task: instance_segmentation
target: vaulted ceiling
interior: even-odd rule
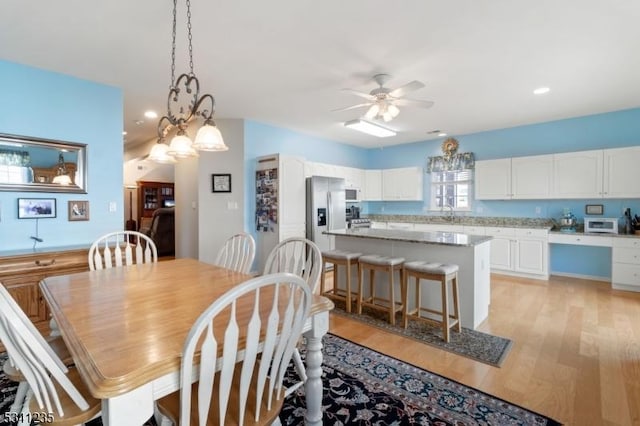
[[[192,0],[194,59],[195,71],[205,92],[213,94],[217,102],[216,117],[248,119],[358,146],[381,146],[436,138],[432,131],[441,130],[451,136],[636,107],[640,106],[640,7],[638,0],[550,0],[528,1],[498,0],[405,0],[393,2],[377,0],[273,1]],[[5,0],[1,6],[3,23],[0,27],[0,58],[123,88],[124,98],[124,127],[127,144],[134,145],[155,138],[157,120],[144,119],[143,112],[150,109],[164,115],[170,78],[171,0],[104,1],[68,0],[51,1]],[[340,89],[347,88],[368,92],[376,87],[371,77],[380,72],[393,76],[386,85],[395,88],[416,79],[426,84],[408,97],[434,101],[431,109],[401,107],[399,116],[387,125],[399,132],[395,137],[378,139],[344,128],[343,122],[363,116],[367,108],[337,112],[333,110],[362,102],[362,98]],[[187,71],[185,4],[178,5],[177,73]],[[537,97],[531,91],[545,85],[552,91]]]

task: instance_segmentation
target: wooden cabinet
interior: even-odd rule
[[[138,221],[139,229],[143,228],[145,223],[149,223],[154,211],[159,208],[168,206],[168,202],[175,200],[174,183],[143,181],[138,181]]]
[[[46,277],[74,273],[88,270],[88,246],[83,248],[65,249],[5,256],[0,256],[0,281],[7,289],[34,324],[46,336],[49,332],[48,322],[49,318],[49,309],[40,292],[39,282]]]

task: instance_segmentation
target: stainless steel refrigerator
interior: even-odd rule
[[[345,179],[320,176],[313,176],[306,179],[306,230],[307,238],[315,242],[321,251],[329,250],[334,248],[334,237],[322,233],[328,230],[346,229]]]

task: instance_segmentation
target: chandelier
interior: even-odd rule
[[[59,157],[58,167],[56,172],[56,176],[52,180],[52,184],[67,185],[71,185],[72,181],[66,169],[64,158],[62,152],[60,152]]]
[[[188,48],[189,58],[189,73],[183,73],[176,80],[175,73],[177,0],[173,0],[173,16],[171,60],[171,83],[167,100],[167,114],[158,121],[158,140],[149,154],[149,160],[161,163],[175,163],[179,159],[199,156],[197,151],[228,151],[220,132],[216,126],[213,117],[215,110],[215,98],[209,94],[200,95],[200,83],[194,72],[191,26],[190,0],[186,0]],[[201,118],[205,121],[196,134],[195,142],[193,144],[186,131],[190,122],[196,118]],[[167,136],[174,128],[178,131],[168,146],[165,142]]]

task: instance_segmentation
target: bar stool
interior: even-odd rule
[[[413,261],[404,263],[404,271],[403,292],[405,297],[403,315],[404,328],[408,327],[408,321],[410,317],[415,319],[439,322],[442,326],[444,341],[450,342],[450,336],[449,329],[455,326],[457,331],[461,333],[457,279],[458,265],[452,264],[431,263],[423,261]],[[436,281],[439,282],[441,287],[442,311],[435,310],[421,307],[421,291],[420,280]],[[409,278],[414,276],[416,285],[416,308],[410,311],[408,310],[409,290]],[[453,301],[453,315],[449,315],[449,305],[447,285],[451,281]],[[420,316],[422,312],[440,315],[443,321],[438,321]]]
[[[405,259],[376,255],[364,255],[359,258],[357,309],[358,314],[362,314],[362,306],[367,306],[379,310],[388,311],[389,317],[389,321],[391,325],[395,325],[395,313],[402,310],[402,302],[405,298],[404,291],[402,286],[403,278],[403,271],[402,267]],[[389,289],[390,299],[385,299],[376,297],[375,292],[375,271],[387,272],[389,277]],[[400,278],[401,298],[399,303],[395,303],[394,272],[399,271]],[[363,295],[364,271],[369,269],[369,297],[364,300]],[[388,306],[377,304],[376,301],[382,301],[388,303]]]
[[[351,302],[356,299],[351,292],[351,266],[357,266],[357,260],[363,254],[355,252],[350,252],[338,250],[330,250],[322,252],[322,268],[320,294],[333,299],[341,300],[345,302],[345,311],[351,313]],[[325,265],[328,263],[333,264],[333,289],[325,290]],[[338,285],[338,266],[346,266],[346,290],[340,289]]]

